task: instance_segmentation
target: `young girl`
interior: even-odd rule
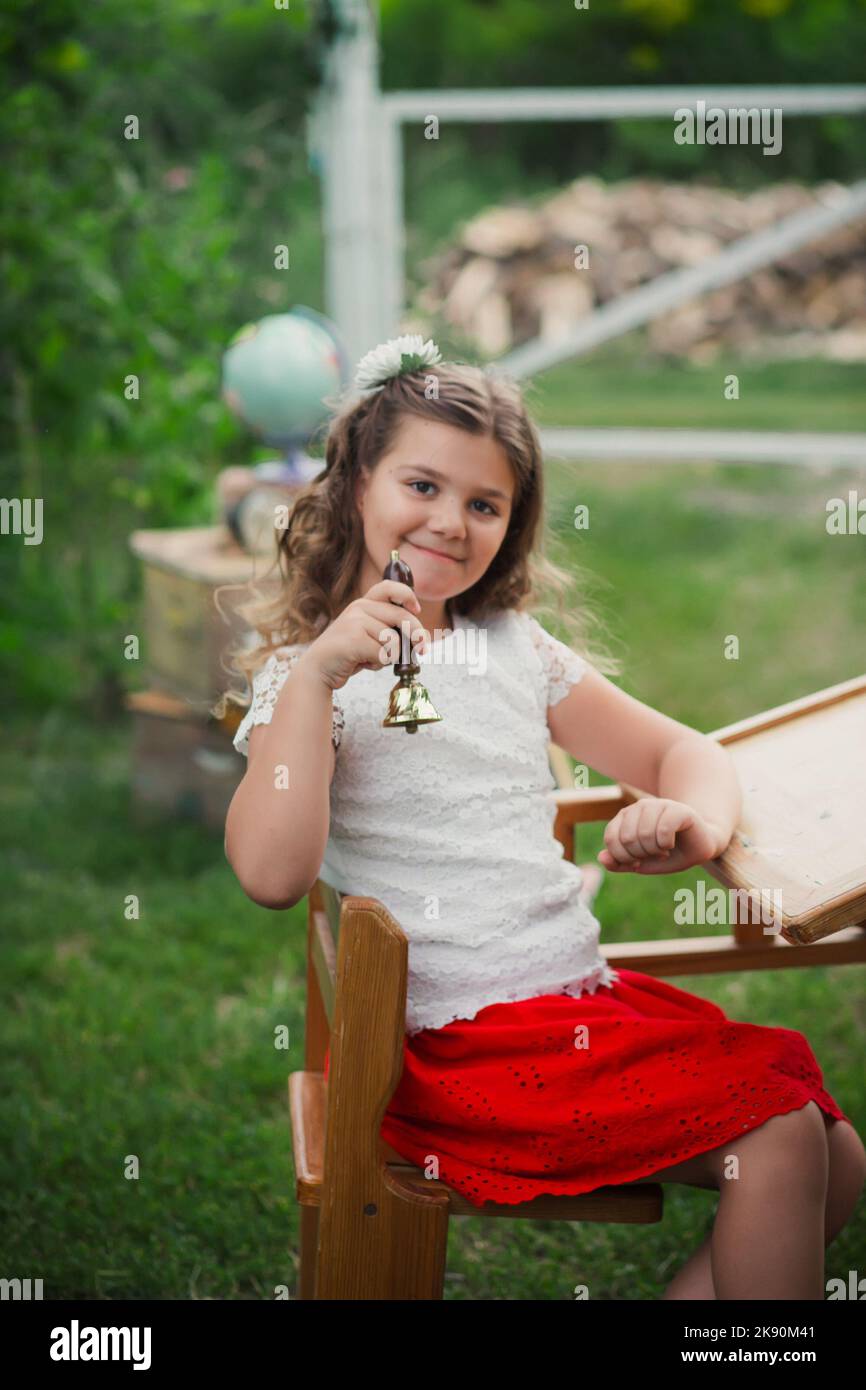
[[[795,1030],[730,1021],[718,1006],[646,974],[609,967],[599,949],[599,924],[581,892],[584,876],[553,837],[554,797],[547,752],[551,740],[585,765],[651,793],[610,820],[599,860],[612,872],[677,873],[721,855],[742,811],[733,764],[723,746],[626,695],[587,658],[551,635],[528,611],[540,578],[560,582],[564,574],[536,552],[542,521],[542,454],[517,384],[476,367],[444,363],[434,344],[406,335],[369,352],[329,430],[324,471],[297,496],[279,547],[287,562],[279,595],[252,608],[264,646],[237,661],[253,685],[252,701],[234,739],[249,764],[226,817],[226,854],[246,894],[274,910],[297,904],[319,876],[342,892],[378,898],[410,939],[404,1070],[380,1132],[392,1147],[420,1167],[436,1154],[440,1178],[480,1207],[652,1178],[719,1189],[715,1229],[666,1290],[666,1298],[823,1299],[823,1249],[849,1219],[864,1181],[866,1154],[853,1125],[827,1090],[807,1039]],[[410,639],[439,719],[408,733],[384,726],[399,630]],[[413,586],[381,577],[395,549],[412,570]]]

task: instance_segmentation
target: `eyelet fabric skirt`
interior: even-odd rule
[[[560,993],[489,1005],[471,1018],[405,1036],[403,1074],[382,1121],[381,1135],[400,1155],[462,1194],[472,1205],[522,1203],[542,1194],[577,1195],[604,1186],[647,1180],[657,1171],[734,1140],[774,1115],[800,1109],[813,1099],[827,1117],[852,1123],[823,1085],[823,1075],[804,1034],[791,1029],[731,1021],[717,1005],[647,974],[618,967],[619,981],[578,997]]]

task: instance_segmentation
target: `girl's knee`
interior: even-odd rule
[[[786,1113],[772,1116],[761,1125],[745,1134],[733,1147],[738,1154],[740,1170],[749,1170],[753,1178],[762,1177],[771,1183],[783,1181],[787,1184],[798,1183],[801,1188],[813,1187],[816,1193],[826,1190],[829,1165],[828,1140],[821,1109],[813,1100],[804,1106]]]
[[[819,1155],[826,1155],[828,1142],[823,1112],[815,1101],[809,1101],[806,1105],[782,1115],[773,1116],[768,1123],[774,1127],[774,1133],[777,1139],[786,1145],[792,1145],[801,1153],[813,1152]]]
[[[826,1189],[829,1165],[829,1140],[823,1113],[817,1103],[811,1101],[799,1109],[773,1116],[755,1128],[699,1157],[720,1191],[726,1186],[726,1179],[737,1177],[748,1170],[754,1180],[759,1177],[766,1178],[769,1184],[799,1179],[805,1184],[812,1181],[816,1192]],[[866,1150],[864,1150],[864,1180],[866,1180]]]
[[[827,1147],[827,1134],[823,1112],[815,1101],[810,1101],[803,1106],[785,1113],[772,1116],[756,1130],[750,1132],[756,1134],[763,1131],[766,1135],[771,1136],[773,1142],[785,1144],[792,1143],[800,1147],[812,1147],[819,1152]]]
[[[825,1243],[829,1244],[849,1221],[858,1205],[866,1178],[866,1150],[857,1132],[850,1123],[838,1120],[828,1127],[829,1175],[826,1209],[825,1234]]]

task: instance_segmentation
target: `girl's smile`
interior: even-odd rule
[[[423,554],[427,554],[433,557],[447,562],[462,563],[462,558],[425,546],[423,546],[409,540],[408,545]]]

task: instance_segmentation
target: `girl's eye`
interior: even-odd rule
[[[409,481],[408,485],[412,487],[419,486],[424,486],[435,487],[432,481],[423,479]],[[490,514],[494,515],[498,515],[497,510],[490,504],[483,499],[473,499],[476,501],[480,501],[484,507],[487,507]],[[427,497],[430,494],[420,494]]]

